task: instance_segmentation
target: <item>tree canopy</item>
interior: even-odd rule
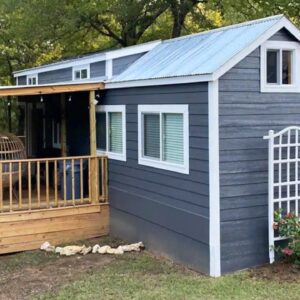
[[[296,23],[300,25],[300,0],[249,0],[245,1],[227,0],[0,0],[0,74],[1,84],[8,84],[13,83],[13,71],[42,64],[54,60],[109,48],[123,47],[157,39],[165,39],[180,36],[234,23],[275,14],[284,13]]]

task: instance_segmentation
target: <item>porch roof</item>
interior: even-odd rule
[[[75,92],[88,91],[104,89],[106,85],[102,82],[88,82],[80,82],[48,84],[43,85],[29,86],[4,86],[0,87],[0,96],[28,96],[32,95],[51,94],[64,93]]]

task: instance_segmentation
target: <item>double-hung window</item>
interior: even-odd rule
[[[89,65],[85,65],[83,66],[79,66],[73,67],[73,80],[81,80],[88,79],[90,76],[90,69]]]
[[[189,174],[189,132],[188,109],[188,105],[138,105],[138,143],[139,147],[138,151],[139,159],[139,164],[186,174]]]
[[[299,71],[297,67],[299,59],[299,47],[298,43],[292,42],[287,42],[269,41],[261,46],[261,92],[296,92],[300,91],[299,75]]]
[[[99,105],[101,106],[97,106],[96,120],[97,130],[97,150],[99,153],[103,153],[107,154],[109,158],[119,160],[126,161],[126,110],[125,105],[113,105],[103,106]]]

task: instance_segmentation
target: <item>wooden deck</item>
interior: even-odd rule
[[[0,199],[0,254],[38,249],[44,241],[48,241],[55,245],[96,237],[108,234],[109,228],[109,213],[107,189],[107,157],[88,156],[86,157],[75,157],[35,159],[16,161],[0,161]],[[75,162],[80,163],[76,176]],[[59,163],[63,164],[60,171],[58,167]],[[69,170],[66,163],[70,163]],[[84,171],[85,162],[87,167]]]
[[[48,241],[55,245],[63,244],[69,242],[107,235],[109,231],[109,209],[108,204],[100,204],[90,205],[91,204],[75,207],[55,208],[51,209],[8,213],[0,214],[0,254],[16,252],[28,250],[38,249],[44,241]]]

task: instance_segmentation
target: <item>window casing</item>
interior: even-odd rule
[[[73,80],[82,80],[89,79],[90,77],[90,66],[88,65],[82,65],[84,66],[79,66],[73,67]]]
[[[188,105],[138,105],[138,156],[139,164],[185,174],[189,174],[189,124]]]
[[[298,43],[291,42],[268,41],[261,46],[261,92],[300,92],[299,73],[298,67],[299,57],[300,48]]]
[[[114,159],[119,160],[126,161],[126,110],[125,105],[101,105],[96,107],[96,115],[97,137],[97,152],[100,154],[107,154],[110,159]]]
[[[29,75],[31,76],[27,76],[27,85],[37,85],[38,83],[38,76],[36,75]]]

